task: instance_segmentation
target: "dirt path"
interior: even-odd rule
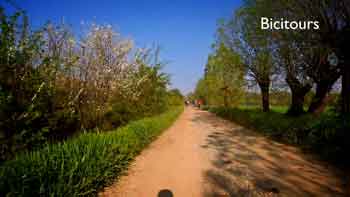
[[[219,196],[346,196],[343,192],[344,182],[340,179],[342,175],[326,164],[308,155],[302,154],[298,149],[271,141],[239,126],[217,117],[209,113],[191,108],[187,108],[177,121],[154,142],[136,158],[129,170],[128,175],[124,176],[115,184],[105,189],[99,196],[151,197],[161,196],[166,197],[171,192],[174,197]]]

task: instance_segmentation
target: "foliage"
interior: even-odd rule
[[[132,122],[125,126],[110,132],[102,133],[86,133],[74,138],[58,144],[49,144],[37,151],[27,152],[17,155],[15,159],[4,163],[0,168],[0,192],[1,196],[77,196],[81,195],[88,196],[93,196],[97,195],[97,191],[117,177],[125,170],[129,162],[162,131],[171,125],[171,124],[183,110],[182,106],[177,106],[162,114],[151,118],[146,118]]]
[[[167,106],[172,106],[183,105],[184,99],[183,95],[181,94],[180,90],[176,89],[173,89],[169,91],[167,95],[167,99],[166,99],[168,103]]]
[[[146,57],[141,57],[144,59],[139,59],[139,56],[136,60],[140,65],[132,71],[130,78],[124,79],[118,84],[120,91],[115,92],[112,97],[110,103],[112,103],[110,111],[106,113],[107,118],[107,122],[112,123],[114,127],[127,123],[128,121],[137,119],[159,113],[166,110],[168,106],[168,94],[172,94],[167,91],[166,87],[169,82],[169,76],[166,74],[161,72],[161,64],[157,62],[154,66],[149,66],[144,63]]]
[[[55,25],[50,23],[36,32],[29,30],[27,17],[24,12],[20,11],[11,16],[7,16],[0,8],[0,128],[0,161],[12,158],[17,151],[39,147],[47,141],[59,141],[67,138],[81,130],[102,129],[111,129],[125,124],[130,121],[164,112],[172,104],[167,100],[172,93],[167,90],[169,83],[169,76],[161,70],[165,63],[158,61],[159,50],[145,49],[135,49],[132,40],[124,38],[109,25],[101,25],[93,24],[88,27],[86,33],[82,34],[80,39],[76,39],[68,26],[64,24]]]
[[[244,72],[242,69],[242,64],[239,55],[235,53],[221,43],[217,46],[214,46],[214,52],[209,56],[205,71],[205,76],[198,83],[196,89],[194,93],[196,97],[203,99],[207,105],[224,106],[236,106],[239,102],[241,98],[242,94],[242,87]]]
[[[232,16],[221,21],[217,30],[216,45],[222,45],[239,56],[244,71],[245,87],[249,87],[258,85],[261,93],[262,107],[265,112],[269,110],[271,86],[277,84],[284,87],[276,87],[283,89],[287,86],[291,92],[290,107],[288,114],[297,116],[303,114],[305,101],[309,104],[308,112],[317,113],[323,112],[329,101],[329,94],[337,80],[342,76],[342,94],[341,104],[343,114],[350,109],[349,88],[350,76],[348,66],[349,59],[347,55],[349,40],[347,35],[350,29],[349,19],[350,3],[346,0],[333,1],[323,0],[312,0],[305,2],[298,0],[283,0],[279,1],[269,0],[245,0],[240,8],[236,10]],[[274,21],[286,20],[291,21],[318,21],[320,30],[276,30],[272,29],[266,30],[261,29],[261,17],[266,17]],[[216,81],[205,84],[200,80],[197,86],[199,90],[217,86]],[[316,94],[308,94],[313,88]],[[310,95],[312,95],[312,101],[308,101]],[[213,95],[218,97],[218,91]]]
[[[27,17],[23,16],[19,12],[10,17],[5,16],[3,9],[0,9],[0,26],[1,30],[0,35],[0,89],[1,93],[0,100],[0,131],[2,135],[0,150],[0,161],[5,158],[10,156],[14,152],[27,144],[37,143],[42,141],[48,130],[48,125],[50,120],[56,117],[48,112],[53,108],[49,99],[53,93],[53,89],[49,85],[51,81],[46,77],[44,72],[33,66],[33,64],[42,53],[41,49],[42,45],[40,33],[29,33]],[[21,17],[22,23],[18,22]]]
[[[269,32],[260,29],[259,20],[260,22],[259,10],[266,10],[270,5],[266,3],[254,3],[250,0],[235,12],[234,16],[226,21],[221,22],[218,28],[217,42],[223,43],[227,47],[236,53],[239,54],[245,70],[246,78],[249,83],[256,84],[259,86],[262,97],[262,104],[264,111],[269,111],[269,94],[272,78],[278,71],[276,62],[273,61],[273,53],[275,49]]]

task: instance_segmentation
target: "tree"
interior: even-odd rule
[[[50,107],[49,99],[50,95],[50,89],[44,81],[45,77],[35,65],[41,54],[42,48],[41,36],[39,32],[31,32],[28,25],[28,21],[27,17],[23,11],[19,11],[10,16],[6,15],[4,9],[0,7],[0,135],[5,138],[5,142],[2,142],[0,148],[0,160],[11,156],[13,152],[28,145],[32,142],[41,141],[44,133],[47,131],[48,121],[48,114]]]
[[[198,81],[194,94],[197,99],[203,100],[205,104],[215,106],[219,106],[232,107],[237,105],[240,101],[242,94],[242,86],[244,74],[244,70],[243,70],[240,56],[236,53],[227,47],[222,43],[216,43],[213,47],[213,52],[208,56],[208,60],[205,69],[204,77]]]
[[[333,85],[341,75],[346,75],[346,70],[344,66],[347,59],[345,53],[348,51],[349,41],[346,34],[349,28],[349,1],[345,0],[332,1],[322,0],[314,0],[306,1],[295,0],[293,1],[285,1],[286,8],[293,18],[294,19],[309,21],[319,21],[320,25],[320,29],[316,31],[306,31],[302,33],[307,49],[305,46],[303,53],[307,57],[307,66],[304,71],[312,78],[316,85],[316,93],[310,106],[308,111],[314,113],[318,113],[322,112],[327,100],[327,96]],[[328,57],[333,54],[339,58],[339,64],[336,65],[329,62]]]
[[[302,48],[299,43],[295,39],[296,37],[294,32],[284,32],[280,33],[278,37],[275,37],[275,41],[277,49],[275,61],[279,62],[279,66],[283,69],[286,81],[290,89],[292,97],[289,109],[287,114],[292,115],[299,115],[304,113],[304,102],[306,94],[311,90],[312,86],[312,82],[311,80],[304,71],[305,65],[305,56],[301,55],[302,53]],[[283,39],[280,38],[283,36]]]
[[[349,7],[350,2],[346,0],[333,1],[323,0],[311,0],[306,2],[299,0],[284,0],[278,1],[264,0],[260,1],[254,0],[245,1],[244,7],[239,11],[244,13],[244,21],[248,24],[254,24],[253,27],[260,27],[256,22],[262,16],[278,20],[282,18],[292,21],[319,21],[320,30],[295,31],[281,30],[277,32],[274,30],[265,30],[265,33],[260,34],[258,29],[254,35],[260,35],[262,39],[271,40],[270,44],[273,49],[278,49],[278,57],[273,60],[279,61],[286,75],[286,80],[291,89],[293,97],[290,112],[298,114],[301,110],[302,99],[308,90],[311,82],[315,84],[316,92],[309,107],[309,112],[316,113],[322,112],[327,102],[328,95],[333,85],[341,75],[346,76],[346,66],[342,66],[348,61],[345,54],[348,51],[349,41],[346,35],[349,31]],[[339,58],[339,65],[332,64],[328,60],[332,54]],[[347,91],[343,91],[343,95],[347,95]],[[344,82],[346,81],[346,77],[342,77]],[[254,20],[248,20],[251,16]],[[291,55],[294,59],[289,59]]]
[[[272,43],[272,39],[268,36],[268,32],[264,31],[260,29],[260,19],[257,10],[263,10],[270,5],[268,4],[258,3],[254,1],[246,1],[243,7],[236,12],[235,16],[226,22],[221,23],[218,30],[218,38],[219,42],[223,42],[226,46],[240,55],[247,74],[247,79],[256,82],[260,89],[262,97],[262,107],[264,112],[269,111],[269,92],[272,79],[277,70],[273,61],[273,56],[272,54],[274,50]]]
[[[208,88],[207,83],[204,78],[200,78],[202,79],[199,79],[196,85],[195,92],[194,90],[194,95],[195,99],[202,99],[206,105],[207,103],[208,105],[209,96],[208,92]]]
[[[339,56],[342,60],[343,59],[341,67],[342,79],[342,89],[341,96],[342,100],[341,105],[342,105],[341,109],[343,114],[349,114],[350,112],[350,58],[349,53],[350,39],[348,35],[350,35],[350,2],[344,0],[339,2],[339,7],[340,7],[343,18],[344,23],[345,23],[343,27],[340,31],[339,33],[340,39],[338,40],[339,48]]]
[[[241,86],[242,88],[243,78],[244,74],[241,61],[239,55],[225,46],[223,43],[219,43],[218,46],[214,46],[214,50],[213,54],[209,55],[208,60],[206,67],[205,79],[207,86],[207,90],[210,96],[211,97],[207,99],[209,104],[218,105],[223,105],[227,107],[231,106],[231,107],[238,104],[242,93]]]

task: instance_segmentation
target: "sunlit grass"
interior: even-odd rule
[[[147,145],[166,128],[170,126],[184,108],[176,107],[169,111],[160,115],[135,121],[123,127],[113,131],[105,133],[89,133],[83,134],[76,138],[57,144],[50,144],[39,150],[20,154],[13,160],[5,162],[0,168],[0,196],[72,196],[87,195],[92,196],[96,195],[98,190],[116,178],[127,167],[129,162]]]
[[[271,107],[270,105],[270,110],[276,112],[282,113],[286,113],[288,109],[288,106],[278,105],[272,105]],[[254,110],[262,110],[261,106],[259,105],[239,105],[238,108],[243,110],[247,109]]]

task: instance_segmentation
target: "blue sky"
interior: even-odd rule
[[[16,4],[27,11],[32,26],[37,27],[42,26],[46,21],[58,22],[64,19],[65,23],[71,24],[74,30],[78,33],[81,26],[81,21],[113,25],[124,37],[128,37],[133,39],[138,47],[150,46],[155,43],[161,47],[161,58],[170,62],[164,69],[166,72],[171,74],[171,79],[172,87],[180,89],[184,94],[194,89],[197,80],[202,76],[207,57],[211,50],[210,47],[213,42],[218,19],[230,16],[235,8],[241,4],[241,0],[181,0],[177,1],[155,0],[59,0],[54,1],[46,0],[14,0]],[[5,0],[0,0],[1,5],[7,4]]]

